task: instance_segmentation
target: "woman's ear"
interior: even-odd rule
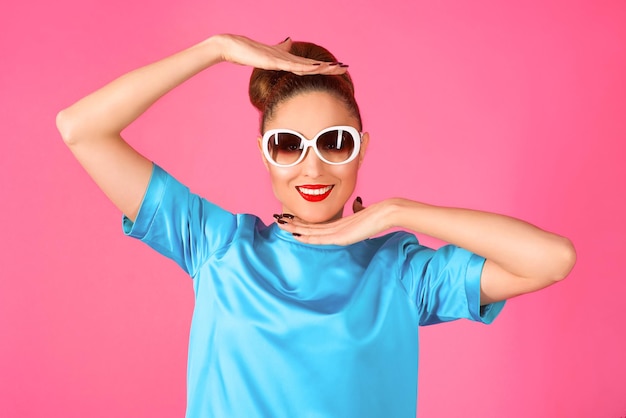
[[[364,132],[362,135],[361,140],[361,147],[360,147],[358,159],[359,163],[359,168],[360,168],[364,158],[369,142],[370,137],[368,132]]]
[[[263,141],[262,137],[259,136],[257,139],[257,143],[259,150],[261,154],[262,160],[265,166],[267,171],[269,171],[269,164],[263,152],[262,146],[263,147],[262,143]]]

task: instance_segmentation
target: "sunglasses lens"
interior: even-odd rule
[[[280,165],[288,165],[293,163],[298,160],[302,152],[303,146],[301,139],[297,136],[291,133],[279,132],[271,135],[267,145],[269,154],[273,160],[275,162]]]
[[[341,129],[335,129],[322,134],[317,141],[317,148],[320,154],[328,161],[334,163],[340,163],[349,159],[353,153],[355,145],[355,140],[349,132]]]

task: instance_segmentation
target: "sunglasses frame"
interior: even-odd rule
[[[300,133],[296,131],[288,129],[273,129],[266,132],[263,135],[262,141],[263,153],[269,163],[275,166],[283,168],[291,167],[300,163],[305,157],[309,148],[312,148],[319,159],[325,163],[331,165],[341,165],[346,164],[354,160],[360,151],[362,141],[363,133],[359,132],[355,127],[339,125],[326,128],[319,132],[313,139],[309,139]],[[352,137],[354,141],[354,148],[351,155],[345,161],[339,162],[331,162],[323,157],[317,147],[317,141],[320,136],[332,130],[340,130],[348,132]],[[295,162],[288,164],[280,164],[271,157],[268,146],[271,138],[277,133],[285,133],[292,134],[298,137],[304,144],[299,157]]]

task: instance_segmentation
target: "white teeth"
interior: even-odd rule
[[[315,189],[309,189],[301,187],[298,187],[298,189],[301,193],[309,195],[322,195],[326,193],[331,190],[333,186],[331,185],[332,186],[327,186],[323,188]]]

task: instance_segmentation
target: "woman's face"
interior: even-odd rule
[[[305,157],[299,164],[287,168],[273,166],[263,157],[265,165],[270,174],[274,194],[281,203],[283,213],[293,214],[305,222],[314,223],[326,222],[340,218],[345,204],[355,189],[358,172],[370,137],[365,133],[362,138],[360,154],[349,163],[338,165],[325,164],[310,147]],[[274,112],[273,118],[266,122],[265,130],[281,128],[291,129],[310,139],[314,138],[318,132],[330,126],[345,125],[358,128],[358,122],[343,102],[332,95],[324,92],[307,92],[295,96],[279,104]],[[307,190],[331,187],[330,193],[323,200],[307,199]],[[262,139],[259,137],[259,148],[262,149]]]

